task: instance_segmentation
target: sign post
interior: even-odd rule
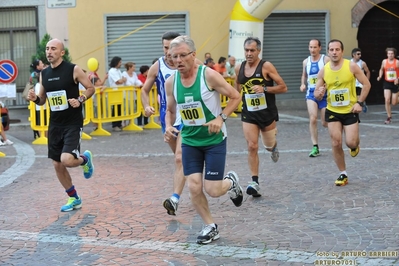
[[[18,73],[18,69],[16,64],[12,61],[7,59],[3,60],[0,60],[0,98],[15,98],[16,96],[16,84],[12,84],[12,82],[14,82],[17,77]]]
[[[6,59],[4,60],[0,60],[0,99],[3,98],[15,98],[16,96],[16,84],[11,82],[14,82],[18,75],[18,70],[17,66],[13,61]],[[5,155],[4,153],[0,152],[0,157],[4,157]],[[0,128],[0,133],[2,129],[3,128]],[[3,122],[1,121],[0,121],[1,124]]]

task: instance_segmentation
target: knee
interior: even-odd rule
[[[68,159],[63,159],[62,161],[61,159],[61,164],[66,167],[72,167],[76,166],[72,163],[72,161]]]
[[[60,162],[53,160],[52,163],[53,161],[53,165],[56,170],[62,168],[63,167],[63,163],[61,162]]]
[[[187,184],[191,197],[194,198],[201,194],[203,190],[202,189],[202,182],[196,182],[198,181],[188,179],[187,182]]]
[[[205,191],[210,197],[215,198],[220,196],[220,192],[215,188],[214,187],[212,188],[206,188]]]
[[[340,140],[333,139],[332,142],[332,146],[333,148],[337,148],[342,147],[342,141]]]
[[[273,129],[266,132],[262,135],[262,139],[264,148],[268,151],[272,151],[275,147],[277,143],[276,139],[277,129]]]
[[[219,197],[223,194],[222,191],[222,182],[224,181],[211,181],[205,180],[204,189],[207,194],[211,197],[214,198]]]
[[[175,164],[178,165],[182,165],[182,154],[180,153],[176,153],[175,156]]]
[[[256,142],[248,142],[248,152],[253,153],[253,152],[257,152],[259,147],[258,148],[258,143]]]
[[[348,141],[346,144],[348,148],[353,149],[357,148],[358,144],[359,146],[359,141],[357,140],[350,140],[352,141]]]
[[[60,162],[63,166],[68,167],[75,167],[76,165],[76,161],[75,157],[71,154],[69,154],[63,153],[61,156],[61,162]]]
[[[310,123],[311,124],[313,124],[311,125],[317,124],[317,117],[312,115],[309,117]]]

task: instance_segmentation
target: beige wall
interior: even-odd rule
[[[51,37],[59,39],[63,41],[65,46],[69,47],[68,24],[68,9],[66,8],[47,8],[46,6],[46,21],[47,19],[46,28],[46,33],[50,34]]]
[[[116,6],[115,1],[95,0],[84,0],[84,5],[80,0],[75,8],[68,9],[69,33],[69,49],[74,62],[85,67],[89,57],[96,57],[102,66],[109,64],[105,60],[104,27],[105,23],[104,18],[104,14],[121,14],[158,13],[188,12],[189,20],[189,24],[188,31],[196,43],[198,58],[202,60],[205,52],[211,52],[215,60],[222,56],[227,56],[228,50],[228,34],[230,13],[236,1],[228,0],[219,1],[211,0],[175,0],[171,1],[159,0],[144,1],[130,0],[118,0]]]
[[[212,52],[212,57],[216,60],[221,56],[227,56],[228,50],[228,39],[230,14],[237,0],[175,0],[171,1],[159,0],[144,1],[128,0],[109,1],[105,0],[78,0],[76,8],[68,8],[68,23],[69,49],[74,62],[85,68],[88,58],[93,57],[97,58],[102,66],[109,64],[105,60],[105,44],[104,29],[105,23],[104,14],[128,14],[188,12],[189,20],[189,31],[197,46],[197,57],[202,60],[205,52]],[[317,1],[313,0],[284,0],[275,10],[282,11],[296,11],[301,12],[315,10],[330,11],[330,38],[337,38],[342,40],[346,48],[345,55],[349,57],[351,49],[357,45],[356,37],[357,29],[351,27],[351,10],[358,0]],[[105,68],[100,67],[100,73],[102,76],[101,70]]]

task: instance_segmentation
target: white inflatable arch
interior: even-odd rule
[[[264,21],[270,14],[283,0],[240,0],[236,2],[231,15],[229,46],[229,55],[236,57],[237,62],[245,61],[243,49],[244,40],[248,37],[258,37],[262,42],[263,38]]]

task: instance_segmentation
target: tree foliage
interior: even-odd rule
[[[41,60],[43,63],[48,65],[50,63],[47,61],[46,54],[46,46],[48,42],[52,39],[50,35],[47,33],[46,33],[43,38],[38,45],[37,50],[35,55],[32,55],[32,62],[37,59]],[[67,62],[71,62],[72,60],[72,58],[70,57],[68,48],[65,48],[65,53],[63,57],[63,60]]]

